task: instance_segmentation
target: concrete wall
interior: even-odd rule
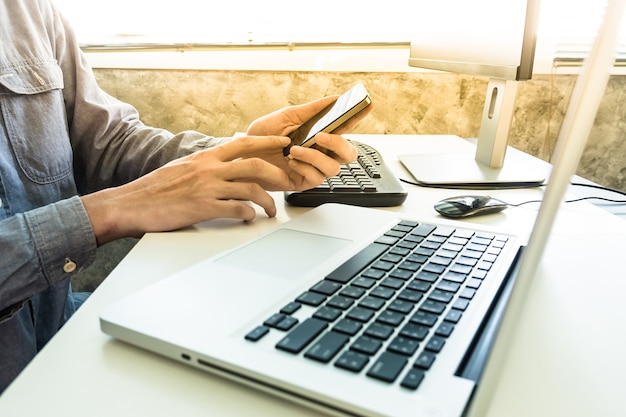
[[[145,123],[175,131],[192,129],[216,136],[229,136],[238,131],[244,131],[251,120],[284,106],[301,103],[329,94],[338,94],[359,80],[364,83],[376,104],[375,111],[356,128],[355,133],[396,134],[453,134],[469,138],[478,136],[487,79],[444,73],[370,73],[235,71],[159,70],[96,69],[95,73],[100,85],[112,95],[135,106]],[[520,83],[510,140],[510,145],[546,160],[550,158],[576,78],[569,75],[537,75],[531,81]],[[626,76],[613,76],[610,81],[577,174],[604,185],[626,191],[626,105]]]

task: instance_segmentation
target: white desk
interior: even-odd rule
[[[177,232],[146,235],[77,313],[0,398],[0,416],[208,416],[312,416],[311,411],[110,339],[99,330],[98,311],[108,303],[213,254],[239,244],[308,209],[283,206],[282,194],[277,193],[278,216],[269,220],[261,213],[251,225],[229,220],[213,221]],[[574,203],[563,207],[540,269],[540,280],[531,288],[526,317],[521,322],[491,407],[490,416],[623,416],[626,409],[626,330],[626,273],[623,268],[626,251],[626,222],[590,204]],[[399,152],[423,152],[430,146],[433,150],[449,151],[448,146],[432,145],[428,137],[353,135],[355,139],[374,145],[401,177],[408,177],[394,157]],[[539,205],[529,205],[469,221],[527,237]],[[407,186],[411,193],[403,207],[389,208],[425,220],[438,218],[431,205],[439,198],[463,193],[453,190],[427,189]],[[511,203],[542,197],[543,189],[495,191],[491,194]]]

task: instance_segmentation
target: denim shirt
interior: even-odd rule
[[[176,135],[164,130],[148,127],[142,124],[135,109],[109,96],[99,88],[68,24],[48,0],[0,0],[0,393],[8,362],[27,362],[60,327],[67,318],[66,303],[71,275],[90,263],[95,257],[96,241],[90,221],[78,195],[129,182],[175,158],[222,141],[190,130]],[[16,322],[20,315],[27,316],[28,326]],[[15,374],[26,363],[17,363]],[[32,348],[24,346],[25,342],[33,344]]]

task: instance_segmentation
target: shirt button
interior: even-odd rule
[[[65,263],[63,267],[63,269],[66,273],[70,273],[75,271],[77,267],[76,263],[72,261],[68,258],[66,258]]]

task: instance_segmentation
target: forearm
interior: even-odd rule
[[[0,311],[5,311],[10,307],[27,299],[46,288],[59,282],[92,262],[95,256],[96,244],[91,225],[81,202],[78,196],[5,219],[0,222],[0,246],[2,250],[2,261],[0,265]]]

